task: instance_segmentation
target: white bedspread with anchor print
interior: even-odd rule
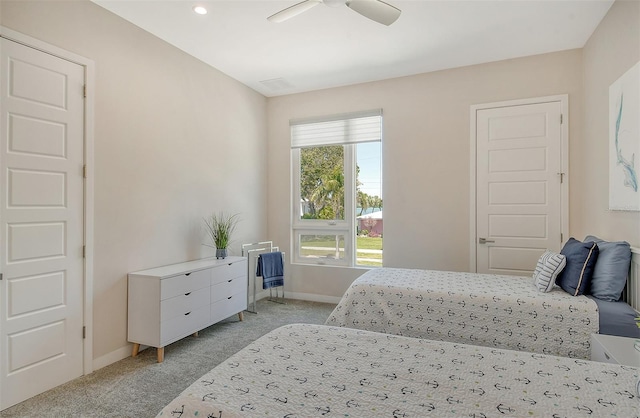
[[[158,417],[208,417],[225,418],[248,417],[300,418],[345,417],[357,418],[384,417],[410,418],[433,417],[638,417],[640,405],[634,389],[638,369],[633,367],[469,345],[375,333],[367,331],[306,324],[294,324],[279,328],[260,338],[200,378],[161,411]]]
[[[531,278],[527,277],[397,268],[380,268],[370,270],[355,280],[327,320],[326,325],[363,329],[391,334],[470,344],[586,359],[590,359],[590,335],[599,331],[597,303],[584,296],[573,297],[558,287],[547,293],[537,291]]]

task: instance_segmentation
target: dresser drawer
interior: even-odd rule
[[[184,337],[206,327],[209,323],[210,310],[208,306],[203,306],[161,322],[161,346],[166,345],[176,340]]]
[[[220,300],[227,299],[228,297],[238,293],[242,293],[247,286],[247,282],[246,277],[242,276],[240,277],[236,277],[220,283],[211,286],[211,304]]]
[[[247,308],[246,292],[238,293],[218,301],[211,304],[211,322],[213,323],[218,322],[226,318],[244,310]]]
[[[210,286],[211,275],[212,269],[207,269],[203,270],[199,270],[171,277],[161,280],[161,301],[172,297],[177,296],[203,288]]]
[[[161,321],[165,321],[171,318],[182,315],[203,306],[208,306],[210,303],[210,293],[208,288],[201,288],[201,289],[167,299],[161,301]]]
[[[212,273],[211,284],[214,285],[218,283],[224,282],[235,277],[246,276],[247,272],[247,265],[245,260],[241,260],[243,261],[239,261],[214,268]]]

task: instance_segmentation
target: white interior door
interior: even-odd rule
[[[83,256],[83,217],[84,67],[6,39],[1,38],[0,67],[1,89],[0,130],[0,247],[0,270],[2,277],[0,284],[0,409],[4,409],[83,374],[83,313],[84,289]]]
[[[534,270],[539,257],[545,249],[560,250],[563,238],[562,212],[567,203],[563,201],[564,161],[567,157],[563,155],[562,104],[560,100],[480,109],[476,110],[476,271],[482,273],[529,275]]]

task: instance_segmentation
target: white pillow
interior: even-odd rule
[[[533,274],[534,283],[537,289],[542,292],[549,292],[553,287],[557,277],[562,271],[566,265],[566,258],[564,255],[547,250],[539,259],[535,270]]]

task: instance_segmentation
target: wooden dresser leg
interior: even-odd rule
[[[158,348],[157,349],[157,359],[158,363],[162,363],[164,359],[164,347],[160,347]]]
[[[243,312],[240,312],[238,313],[239,321],[243,321]]]
[[[193,335],[193,337],[198,337],[199,335],[199,331],[196,331]]]
[[[134,342],[132,352],[132,357],[136,357],[137,356],[139,352],[140,344]]]

